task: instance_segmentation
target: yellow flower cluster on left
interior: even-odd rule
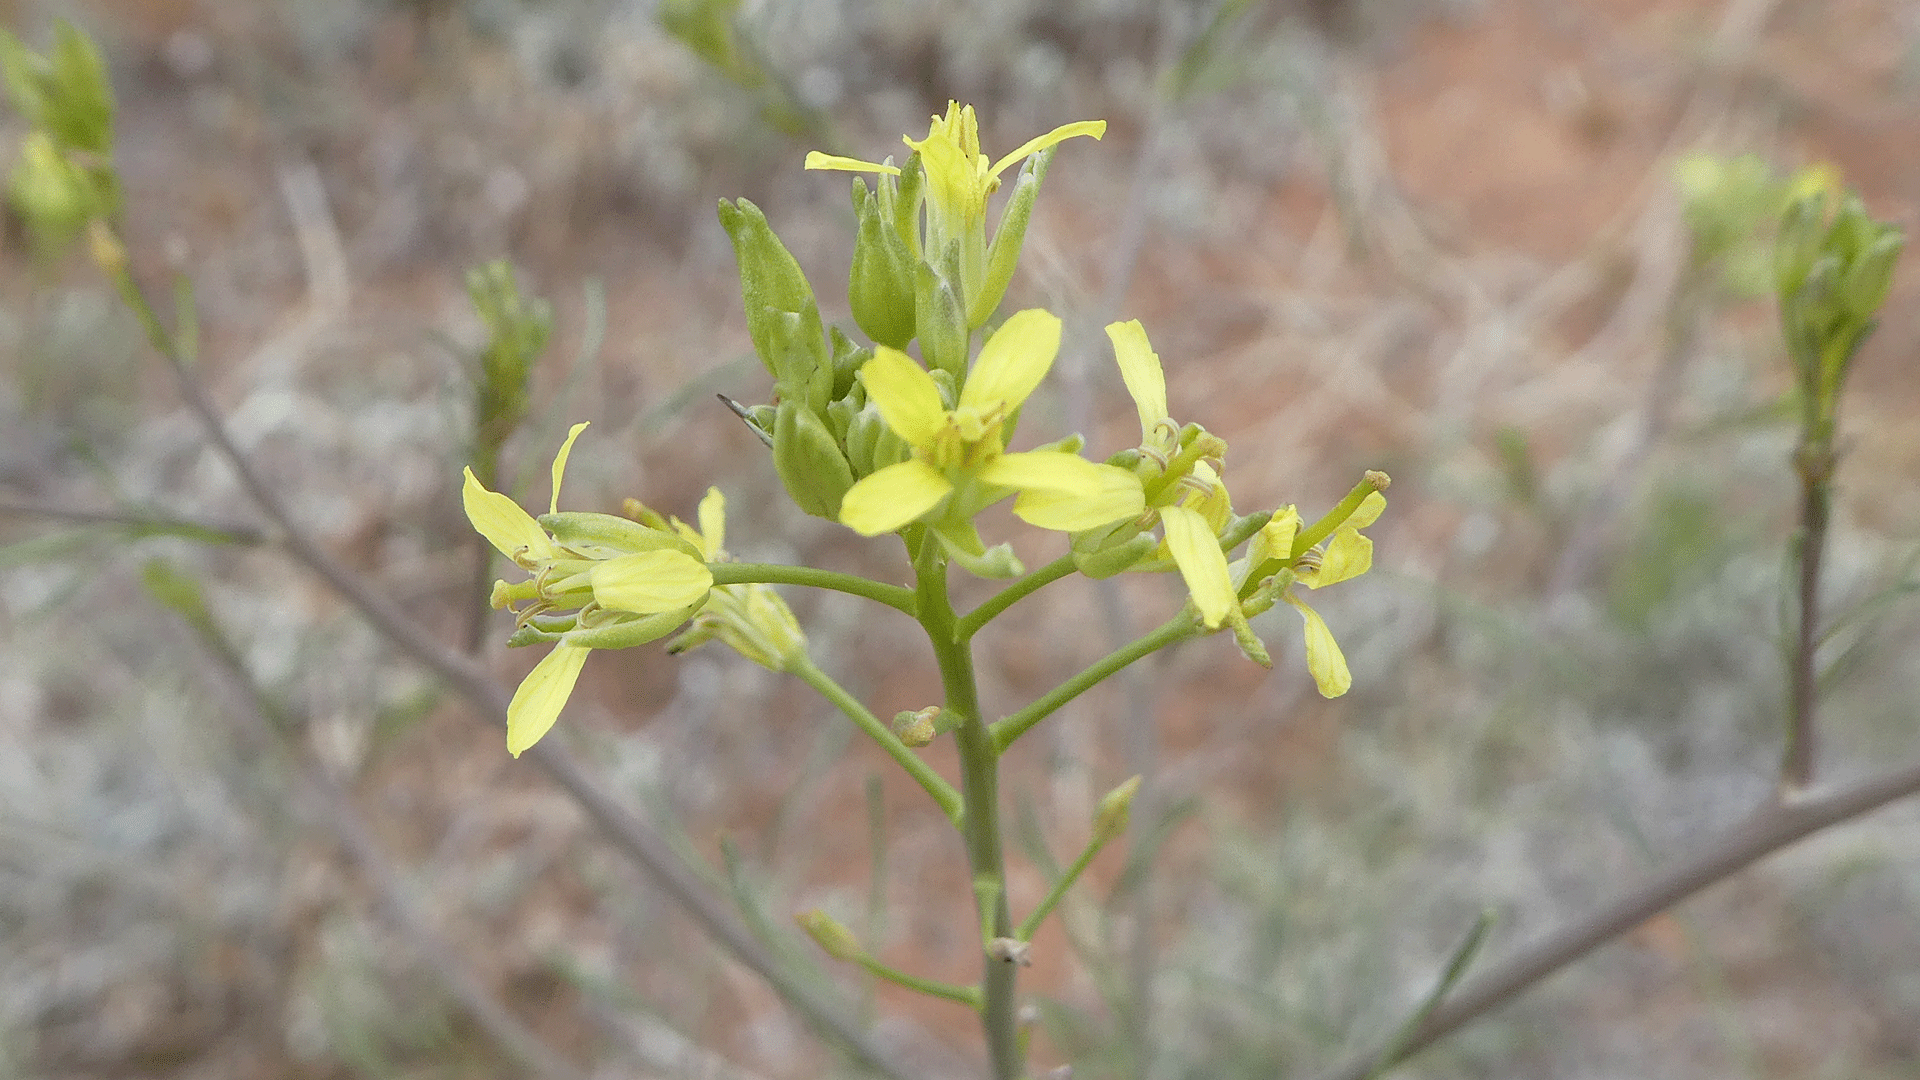
[[[682,625],[706,603],[714,583],[700,546],[677,533],[606,514],[558,512],[558,500],[565,466],[574,442],[587,423],[573,426],[553,463],[550,511],[536,520],[506,495],[487,490],[468,468],[465,472],[463,503],[470,522],[496,549],[532,576],[521,583],[495,582],[492,606],[516,611],[515,645],[551,641],[555,647],[520,684],[508,709],[508,749],[516,756],[539,740],[553,726],[572,691],[588,653],[594,648],[623,648],[659,639]]]

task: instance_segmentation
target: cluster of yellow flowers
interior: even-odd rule
[[[1352,685],[1345,658],[1323,619],[1293,592],[1295,583],[1316,589],[1364,574],[1371,566],[1372,542],[1360,532],[1384,510],[1385,475],[1374,473],[1334,512],[1308,527],[1293,505],[1275,510],[1248,538],[1224,482],[1226,441],[1170,417],[1164,368],[1138,320],[1106,327],[1121,375],[1140,417],[1141,442],[1100,463],[1083,458],[1078,435],[1024,453],[1007,450],[1020,410],[1048,373],[1061,346],[1062,320],[1041,308],[1016,312],[991,331],[970,364],[923,364],[901,349],[916,332],[915,321],[873,317],[897,343],[873,345],[837,392],[883,420],[891,452],[875,452],[870,432],[861,446],[817,417],[837,417],[834,365],[807,367],[792,326],[819,325],[804,278],[775,239],[762,293],[780,292],[768,361],[783,393],[815,399],[762,408],[783,418],[763,429],[781,461],[819,461],[837,480],[781,474],[790,489],[805,488],[804,506],[868,537],[922,528],[954,558],[977,572],[1013,576],[1023,572],[1004,547],[991,558],[973,523],[981,510],[1011,496],[1015,515],[1036,527],[1069,533],[1075,567],[1096,578],[1129,571],[1178,571],[1188,588],[1195,616],[1207,630],[1230,628],[1247,656],[1269,662],[1247,618],[1282,601],[1304,617],[1307,665],[1323,695],[1338,696]],[[510,712],[510,747],[517,754],[552,726],[589,650],[653,641],[694,620],[682,647],[717,637],[761,663],[779,669],[805,647],[787,606],[765,584],[716,586],[708,566],[722,559],[722,500],[715,490],[701,506],[699,531],[632,504],[629,517],[558,512],[560,477],[580,424],[555,458],[551,511],[537,520],[467,474],[466,509],[476,528],[532,579],[495,587],[495,606],[517,608],[516,645],[551,640],[557,647],[522,684]],[[881,195],[899,222],[897,179],[907,175],[925,206],[921,230],[882,229],[887,254],[865,284],[856,258],[855,292],[903,295],[897,264],[926,257],[946,267],[937,287],[960,299],[960,341],[989,322],[1013,269],[1039,170],[1029,167],[991,242],[986,229],[987,203],[1006,169],[1074,136],[1102,137],[1104,121],[1058,127],[992,164],[980,152],[974,111],[953,103],[922,140],[905,140],[914,153],[909,169],[813,153],[806,167],[881,173]],[[916,327],[925,351],[934,351],[935,321],[923,316]],[[778,439],[805,436],[807,456],[782,455]],[[1229,548],[1248,539],[1245,557],[1229,562]],[[754,280],[743,245],[743,280]]]

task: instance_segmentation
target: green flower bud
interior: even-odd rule
[[[102,209],[89,175],[60,152],[54,140],[43,131],[33,131],[24,139],[21,156],[12,174],[9,192],[12,203],[23,219],[47,242],[57,247],[71,242]]]
[[[916,151],[909,158],[897,178],[880,174],[878,195],[883,218],[889,221],[908,252],[910,266],[924,259],[920,238],[920,214],[925,194],[925,169],[920,153]]]
[[[860,346],[850,339],[838,326],[829,326],[828,333],[834,373],[832,394],[832,400],[838,401],[854,393],[859,386],[857,375],[862,366],[874,356],[874,349],[870,346]],[[861,391],[856,407],[865,405],[864,391]]]
[[[1876,236],[1860,254],[1849,270],[1842,288],[1842,301],[1848,313],[1855,321],[1863,323],[1872,318],[1884,303],[1890,290],[1894,269],[1904,245],[1904,235],[1893,227],[1882,227]]]
[[[851,188],[858,227],[849,281],[849,301],[855,321],[874,342],[903,350],[915,335],[915,262],[897,231],[882,217],[880,200],[870,194],[864,180],[856,177]]]
[[[917,268],[916,299],[916,332],[920,341],[922,356],[929,370],[944,371],[957,382],[964,380],[968,359],[968,334],[959,300],[949,277],[936,271],[932,266],[923,263]]]
[[[1021,168],[987,252],[985,276],[976,293],[967,297],[967,326],[976,330],[990,320],[1004,296],[1018,262],[1038,191],[1058,146],[1052,146],[1037,152]]]
[[[756,352],[776,380],[803,388],[811,378],[813,368],[829,364],[822,325],[812,290],[797,262],[776,236],[760,209],[744,198],[735,202],[719,201],[719,217],[733,244],[740,271],[743,302],[749,330]],[[789,351],[798,344],[806,366],[798,366]],[[785,326],[781,315],[797,316],[798,326]]]
[[[795,921],[829,956],[841,961],[858,962],[866,958],[866,952],[852,932],[821,909],[816,908],[795,914]]]
[[[1091,841],[1091,845],[1102,845],[1123,834],[1129,825],[1131,804],[1142,783],[1142,776],[1136,775],[1103,796],[1096,805]]]
[[[11,34],[0,28],[0,75],[15,106],[30,125],[47,133],[62,152],[79,150],[106,160],[112,153],[114,103],[105,65],[93,43],[71,23],[61,20],[55,24],[55,43],[48,56],[37,55]]]
[[[917,748],[929,745],[940,732],[936,720],[944,713],[940,706],[930,706],[916,711],[903,711],[896,714],[892,724],[893,733],[907,746]]]
[[[791,497],[804,512],[835,521],[839,519],[841,500],[854,481],[848,461],[833,433],[820,418],[800,402],[788,399],[780,401],[776,411],[773,454],[776,470]]]
[[[1815,191],[1789,204],[1782,213],[1774,254],[1774,271],[1777,294],[1783,303],[1799,292],[1820,253],[1826,232],[1825,215],[1828,196],[1822,191]]]

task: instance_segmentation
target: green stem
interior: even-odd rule
[[[841,711],[876,742],[911,776],[926,790],[950,820],[959,828],[964,808],[960,793],[900,739],[866,707],[805,657],[789,665],[788,670],[815,690]]]
[[[1073,556],[1068,554],[1033,571],[1013,583],[958,620],[954,631],[960,641],[969,640],[986,624],[1016,603],[1049,584],[1072,574],[1076,568]]]
[[[981,1006],[981,994],[978,987],[957,985],[913,975],[891,967],[870,956],[862,955],[856,961],[870,973],[877,977],[926,995],[963,1004],[978,1010]]]
[[[947,568],[936,539],[923,531],[918,537],[915,565],[919,618],[927,633],[941,672],[947,710],[960,719],[954,734],[960,760],[965,811],[961,829],[980,907],[981,924],[990,937],[1011,937],[1013,925],[1006,897],[1003,848],[999,825],[997,747],[981,715],[969,640],[957,636],[957,623],[947,591]],[[980,1013],[994,1080],[1020,1080],[1024,1073],[1024,1056],[1016,1013],[1016,965],[992,958],[981,941],[982,971]]]
[[[990,733],[995,752],[1003,752],[1026,731],[1080,694],[1136,661],[1160,649],[1202,633],[1190,610],[1183,611],[1155,630],[1099,660],[1029,705],[991,725]]]
[[[1079,857],[1060,877],[1040,903],[1019,926],[1014,936],[1020,941],[1030,941],[1042,923],[1090,864],[1111,836],[1096,830]]]
[[[1387,481],[1386,474],[1370,471],[1343,499],[1334,509],[1310,526],[1296,535],[1290,557],[1297,559],[1312,547],[1328,537],[1342,524],[1346,522],[1368,496],[1385,488]]]
[[[911,616],[915,615],[915,600],[913,591],[900,586],[886,584],[855,575],[800,566],[773,564],[728,562],[709,564],[716,584],[764,583],[797,585],[837,591],[870,599]]]

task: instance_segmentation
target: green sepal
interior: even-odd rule
[[[987,252],[985,275],[976,293],[968,297],[967,325],[972,329],[978,329],[991,319],[1005,294],[1018,262],[1039,188],[1058,145],[1041,150],[1030,156],[1019,172]]]
[[[880,199],[870,194],[864,179],[855,178],[852,186],[854,207],[858,226],[848,288],[849,303],[856,323],[874,342],[903,350],[915,335],[915,267],[917,263],[897,231],[883,218]]]
[[[773,454],[776,471],[796,505],[806,513],[835,521],[839,519],[842,498],[854,482],[847,458],[832,432],[820,418],[800,402],[787,399],[780,402],[776,412]]]
[[[751,338],[756,351],[776,381],[803,388],[811,380],[813,369],[830,363],[824,339],[824,330],[810,285],[796,260],[780,241],[759,208],[743,197],[735,202],[719,201],[719,217],[733,244],[740,272],[743,304]],[[781,316],[797,317],[798,326],[787,326]],[[799,346],[799,356],[792,355],[793,346]]]
[[[956,545],[949,543],[945,545],[950,559],[975,576],[987,579],[1004,580],[1019,577],[1025,573],[1025,568],[1007,543],[996,544],[977,554],[968,553]],[[945,540],[945,533],[937,533],[941,538]]]
[[[698,547],[678,533],[650,527],[625,518],[601,513],[576,511],[542,514],[536,520],[562,546],[595,557],[609,557],[613,554],[628,554],[656,550],[677,550],[703,562],[705,557]]]
[[[942,274],[926,263],[921,263],[916,270],[916,332],[920,342],[922,357],[930,371],[945,371],[957,384],[964,381],[968,360],[968,335],[959,299],[948,275]]]
[[[908,253],[910,265],[915,265],[924,258],[920,234],[920,221],[925,185],[924,165],[920,153],[916,150],[902,167],[898,178],[881,175],[878,194],[883,215],[891,224]]]
[[[859,397],[855,404],[857,408],[865,404],[865,396],[857,377],[860,370],[874,355],[874,347],[860,345],[854,341],[837,326],[830,326],[828,332],[834,374],[831,397],[835,402],[858,392]]]
[[[1073,555],[1076,568],[1087,577],[1097,579],[1109,578],[1125,572],[1152,554],[1159,547],[1159,540],[1150,533],[1139,533],[1123,541],[1115,541],[1089,551],[1074,550]]]
[[[602,626],[576,629],[560,636],[559,643],[566,646],[600,649],[619,649],[650,643],[673,632],[696,613],[707,601],[703,596],[699,601],[682,609],[625,619]]]

